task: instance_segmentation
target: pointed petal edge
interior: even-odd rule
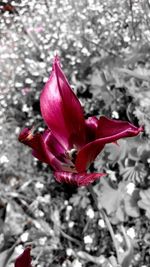
[[[30,254],[31,248],[29,247],[27,247],[20,256],[16,259],[15,263],[15,267],[32,267],[31,262],[32,259],[31,258]]]
[[[62,183],[66,183],[75,186],[86,186],[92,183],[101,177],[108,175],[105,173],[78,173],[62,172],[54,172],[54,176],[55,176],[57,182]]]
[[[119,133],[109,136],[103,138],[99,138],[94,141],[89,143],[82,148],[77,155],[76,162],[75,161],[76,170],[79,172],[84,172],[95,159],[98,155],[103,149],[106,144],[109,143],[115,142],[120,139],[123,138],[136,136],[141,132],[143,131],[143,127],[138,128],[134,126],[136,128],[134,129],[130,128],[130,127],[125,130],[119,132]]]

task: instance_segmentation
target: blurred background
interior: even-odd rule
[[[94,208],[92,201],[86,188],[69,188],[65,185],[59,185],[53,178],[50,167],[33,158],[29,149],[18,142],[18,135],[22,128],[35,126],[36,130],[43,131],[45,126],[40,114],[39,97],[41,91],[50,74],[53,56],[57,53],[60,57],[63,69],[73,89],[79,98],[85,110],[85,117],[105,115],[116,119],[127,120],[137,126],[144,125],[146,131],[140,136],[134,139],[120,141],[119,149],[114,145],[108,145],[105,150],[92,167],[96,171],[105,170],[109,175],[109,185],[100,181],[92,186],[106,211],[114,228],[120,249],[120,253],[125,252],[123,235],[119,227],[121,223],[133,241],[134,253],[131,267],[148,267],[150,258],[150,142],[150,0],[84,0],[80,1],[74,0],[29,0],[12,1],[0,1],[0,145],[0,260],[4,264],[0,267],[12,266],[15,258],[22,250],[25,244],[32,244],[33,267],[61,266],[65,267],[112,266],[111,258],[115,256],[115,251],[110,237],[104,222]],[[111,194],[110,202],[105,196]]]

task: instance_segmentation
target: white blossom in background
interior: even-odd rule
[[[15,130],[15,134],[18,136],[21,130],[20,127],[16,127]]]
[[[68,205],[66,209],[66,221],[69,221],[70,219],[70,214],[72,210],[72,206],[70,205]]]
[[[15,247],[15,252],[18,256],[22,254],[24,250],[23,246],[21,245],[19,245]]]
[[[113,111],[112,114],[112,118],[119,119],[119,115],[117,111]]]
[[[129,228],[127,231],[127,235],[132,239],[134,239],[136,235],[135,230],[133,227]]]
[[[132,183],[130,183],[126,186],[127,190],[127,192],[129,195],[133,195],[132,194],[135,188],[135,184],[131,182]]]
[[[29,106],[28,108],[27,104],[24,104],[22,107],[22,111],[24,112],[28,112],[29,110]]]
[[[72,255],[74,255],[74,253],[73,249],[69,248],[67,248],[66,251],[67,256],[70,257]]]
[[[87,244],[92,244],[93,242],[93,238],[89,235],[88,235],[84,237],[84,243]]]
[[[98,225],[102,228],[105,228],[106,227],[105,223],[103,219],[99,219],[98,221]]]
[[[82,267],[83,266],[81,262],[77,259],[75,259],[72,263],[71,267]]]
[[[0,162],[1,164],[5,164],[9,162],[9,160],[7,156],[3,155],[0,157]]]
[[[27,242],[29,235],[29,233],[28,232],[24,232],[21,236],[20,238],[22,242]]]
[[[65,200],[64,203],[65,206],[69,205],[68,204],[68,200]]]
[[[40,238],[39,239],[39,244],[41,245],[45,245],[47,241],[47,237],[42,237]]]
[[[68,226],[69,228],[73,228],[74,224],[76,224],[72,221],[69,221]]]
[[[120,242],[118,243],[122,243],[124,241],[122,235],[119,233],[115,235],[115,238]]]
[[[94,217],[94,210],[92,208],[88,208],[86,212],[86,215],[91,219],[95,218]]]
[[[37,183],[36,181],[35,187],[38,189],[43,189],[44,187],[43,183],[42,183],[38,181]]]

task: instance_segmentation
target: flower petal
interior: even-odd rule
[[[141,127],[139,128],[126,121],[116,120],[106,118],[108,117],[102,116],[101,116],[98,122],[97,133],[97,138],[101,138],[114,136],[117,135],[117,139],[115,140],[119,139],[118,136],[118,134],[120,134],[120,138],[125,137],[130,137],[135,136],[139,134],[139,132],[143,131],[143,128]]]
[[[31,259],[30,252],[31,248],[29,247],[27,247],[21,255],[16,259],[15,263],[15,267],[32,267],[31,263]]]
[[[57,181],[57,182],[62,183],[66,183],[71,185],[80,186],[86,186],[93,182],[99,178],[106,175],[105,173],[76,173],[64,172],[60,172],[56,171],[55,173],[54,171],[54,175]]]
[[[96,133],[98,125],[99,120],[94,116],[92,116],[85,120],[86,130],[86,138],[87,136],[86,140],[87,142],[91,142],[91,141],[95,140],[96,136]]]
[[[108,127],[104,124],[103,125],[106,126],[106,130],[105,132],[105,128],[98,131],[97,135],[101,137],[94,141],[89,143],[82,148],[77,155],[76,162],[75,161],[76,170],[79,172],[84,172],[95,159],[97,156],[102,150],[107,143],[115,142],[119,139],[122,138],[135,136],[139,134],[143,129],[142,127],[138,128],[127,122],[117,121],[117,123],[104,117],[100,121],[100,122],[104,121],[104,122],[108,121],[110,128]],[[101,128],[103,128],[102,124],[101,122]],[[114,127],[112,126],[116,126],[116,128]],[[102,137],[105,136],[107,137]]]
[[[52,72],[49,79],[44,88],[41,94],[40,100],[41,112],[44,119],[47,125],[52,132],[58,140],[61,140],[62,145],[67,149],[71,149],[75,145],[80,148],[85,142],[85,128],[83,112],[82,108],[79,101],[72,90],[64,74],[61,69],[57,55],[54,60]]]
[[[65,162],[65,155],[66,151],[62,145],[63,144],[59,143],[55,136],[53,135],[51,131],[47,130],[43,133],[43,135],[44,141],[49,151],[51,151],[52,154],[56,156],[59,160]]]
[[[46,163],[51,166],[54,170],[66,170],[65,165],[63,166],[62,162],[58,160],[54,154],[50,151],[45,142],[46,134],[48,133],[44,132],[43,134],[37,133],[33,135],[32,130],[27,128],[25,128],[20,134],[18,140],[19,138],[19,141],[32,148],[33,149],[32,152],[33,156],[37,158],[41,161]],[[67,169],[68,171],[68,168]]]
[[[106,143],[102,139],[98,139],[98,140],[91,142],[83,147],[78,153],[76,158],[75,165],[76,169],[78,172],[82,172],[86,171],[86,170],[95,159],[100,152],[101,152],[104,147]]]
[[[43,134],[44,141],[45,145],[50,152],[55,156],[58,161],[60,161],[61,167],[61,168],[57,166],[58,167],[53,169],[57,170],[68,171],[74,172],[72,171],[76,168],[75,167],[72,161],[67,157],[67,153],[63,146],[58,141],[54,135],[48,130],[46,130]]]

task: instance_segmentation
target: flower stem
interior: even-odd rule
[[[93,189],[94,188],[90,185],[89,184],[88,189],[93,199],[94,203],[95,206],[98,212],[100,212],[101,216],[102,214],[103,219],[105,222],[109,231],[111,237],[115,248],[117,259],[118,265],[119,263],[118,267],[120,266],[120,256],[118,250],[118,245],[116,241],[115,235],[111,224],[105,211],[100,204],[100,203],[98,204],[97,196]]]

